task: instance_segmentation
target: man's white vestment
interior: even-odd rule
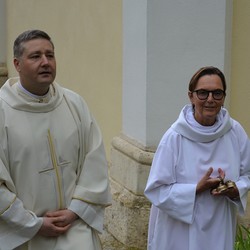
[[[56,83],[51,84],[49,92],[46,96],[39,98],[33,97],[25,92],[19,85],[17,77],[8,80],[0,90],[0,249],[5,250],[15,249],[22,250],[58,250],[67,249],[96,250],[101,248],[97,232],[102,232],[104,208],[112,202],[109,189],[108,172],[104,148],[100,131],[85,102],[78,94],[61,87]],[[73,224],[67,233],[61,236],[47,238],[36,235],[42,224],[42,216],[47,212],[65,208],[70,209],[80,217]]]

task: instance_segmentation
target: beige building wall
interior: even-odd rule
[[[17,35],[28,29],[41,29],[47,32],[52,38],[54,42],[57,61],[57,80],[60,84],[77,92],[84,97],[101,128],[103,135],[108,158],[112,138],[121,132],[121,127],[122,71],[122,0],[74,0],[70,1],[66,0],[44,0],[40,1],[32,0],[6,0],[7,14],[7,65],[10,76],[16,76],[17,74],[13,66],[12,61],[13,54],[12,49],[13,42]]]
[[[250,7],[250,0],[233,0],[233,21],[232,44],[232,51],[231,74],[231,92],[230,109],[232,117],[236,119],[243,125],[249,136],[250,136],[250,75],[249,77],[250,69]]]

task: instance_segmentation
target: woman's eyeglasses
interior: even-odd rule
[[[196,92],[197,96],[200,100],[206,100],[211,92],[212,94],[213,99],[218,100],[222,100],[225,95],[225,91],[224,91],[220,89],[213,90],[213,91],[201,89],[199,89],[192,92]]]

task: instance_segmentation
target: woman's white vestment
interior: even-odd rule
[[[247,193],[250,187],[250,149],[248,136],[240,124],[236,121],[229,117],[227,110],[223,108],[219,113],[216,124],[214,126],[206,128],[198,124],[194,119],[190,122],[192,116],[192,109],[191,105],[186,105],[181,112],[179,117],[175,123],[168,129],[162,138],[155,154],[145,191],[145,195],[152,203],[149,225],[148,246],[148,250],[209,250],[213,249],[224,250],[233,250],[236,227],[236,215],[238,210],[242,215],[246,207],[247,197]],[[218,177],[218,168],[224,169],[226,175],[225,180],[229,179],[235,181],[239,191],[240,197],[236,202],[224,196],[219,196],[215,197],[211,195],[209,190],[196,195],[196,188],[197,184],[211,166],[213,169],[212,177]]]
[[[64,249],[85,250],[96,250],[101,249],[100,241],[97,232],[102,232],[104,208],[111,203],[108,175],[108,171],[104,148],[100,131],[85,102],[78,94],[61,87],[56,83],[51,84],[49,92],[46,96],[39,99],[34,98],[26,93],[19,87],[18,78],[13,78],[8,80],[0,90],[0,249],[7,250],[13,249],[24,250],[60,250]],[[42,225],[42,216],[49,211],[54,211],[59,209],[69,209],[75,212],[79,217],[73,224],[67,233],[58,237],[45,238],[36,234]]]

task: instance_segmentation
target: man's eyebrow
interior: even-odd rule
[[[37,51],[32,51],[28,54],[40,54],[44,53],[40,50],[35,50]],[[45,53],[49,53],[54,54],[54,51],[52,50],[46,50]]]

